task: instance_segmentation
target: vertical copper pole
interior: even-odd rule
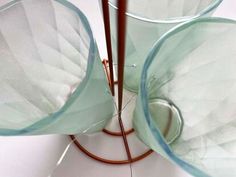
[[[111,41],[110,24],[109,9],[108,0],[101,0],[102,2],[103,16],[104,22],[105,34],[106,38],[106,42],[108,58],[109,65],[110,77],[110,86],[112,95],[114,96],[115,92],[114,94],[114,82],[113,67],[112,50]]]
[[[129,161],[132,162],[132,159],[128,143],[125,132],[123,124],[121,117],[122,108],[123,94],[123,82],[125,55],[125,49],[126,21],[126,14],[125,16],[126,8],[126,0],[119,0],[118,3],[118,25],[117,23],[118,29],[118,37],[117,35],[118,43],[118,87],[118,117],[119,123],[121,130],[124,143],[126,151],[128,158]]]

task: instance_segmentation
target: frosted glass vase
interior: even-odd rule
[[[235,84],[236,74],[235,70],[236,66],[236,21],[219,18],[202,18],[182,24],[166,33],[160,40],[156,42],[149,54],[143,68],[138,100],[134,114],[134,126],[141,140],[157,152],[174,162],[194,176],[199,177],[236,177],[236,171],[236,108],[235,104],[236,100],[236,89]]]
[[[153,45],[155,41],[159,39],[163,34],[173,27],[183,22],[196,18],[204,16],[210,16],[221,2],[223,0],[147,0],[128,0],[127,19],[126,53],[125,69],[124,74],[124,84],[125,88],[131,91],[137,92],[139,87],[141,71],[145,60],[150,49]],[[117,25],[116,27],[117,19],[117,9],[116,0],[109,0],[110,7],[112,42],[113,52],[113,56],[115,64],[117,63]]]
[[[0,135],[14,135],[47,134],[55,133],[66,134],[71,134],[87,132],[93,132],[101,129],[112,116],[113,112],[113,102],[106,79],[93,35],[87,20],[80,10],[70,3],[65,0],[32,0],[22,1],[16,0],[4,5],[0,9],[0,113]]]

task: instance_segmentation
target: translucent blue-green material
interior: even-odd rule
[[[86,132],[92,132],[100,130],[112,116],[113,112],[113,101],[111,97],[95,41],[91,30],[87,20],[80,10],[65,0],[24,0],[26,1],[14,0],[0,8],[0,135],[14,135],[47,134],[55,133],[66,134],[72,134]]]
[[[126,56],[124,76],[124,84],[125,88],[131,91],[137,92],[139,87],[141,71],[142,71],[142,67],[150,49],[153,45],[162,35],[173,27],[183,22],[196,18],[204,16],[210,16],[218,6],[222,0],[147,0],[128,0],[127,19],[126,51]],[[117,63],[117,34],[116,27],[117,19],[116,0],[110,0],[111,29],[113,53],[114,62]]]
[[[156,42],[149,54],[143,68],[138,99],[134,115],[134,126],[141,140],[157,152],[174,162],[193,175],[197,177],[236,177],[236,104],[236,86],[235,84],[236,74],[235,70],[236,66],[236,21],[219,18],[203,18],[184,23],[176,27],[168,32]],[[178,114],[171,114],[167,116],[161,112],[157,116],[154,110],[150,106],[150,101],[154,99],[164,100],[175,109]],[[174,141],[170,142],[163,136],[162,123],[167,118],[171,118],[170,124],[175,124],[175,126],[169,126],[169,132],[173,132],[171,127],[182,127]]]

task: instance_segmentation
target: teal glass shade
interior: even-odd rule
[[[14,0],[0,8],[0,135],[16,135],[49,134],[53,133],[62,134],[71,134],[87,132],[92,132],[100,130],[113,115],[113,100],[111,96],[97,48],[93,35],[88,22],[82,12],[73,5],[65,0],[28,0],[26,1]]]
[[[235,70],[236,66],[236,21],[219,18],[201,18],[180,25],[169,31],[157,41],[148,56],[143,68],[139,94],[134,114],[134,126],[140,139],[157,152],[174,162],[194,176],[199,177],[236,177],[236,108],[235,104],[236,98],[235,94],[236,90],[235,83],[236,74]]]
[[[127,19],[126,51],[126,56],[124,76],[124,87],[131,91],[138,92],[139,85],[140,81],[140,77],[143,65],[150,49],[153,45],[162,35],[173,27],[183,22],[196,18],[204,16],[210,16],[218,6],[222,0],[147,0],[128,0]],[[113,56],[115,64],[117,63],[117,30],[116,32],[117,15],[116,0],[109,0],[110,5],[111,27],[111,31],[113,52]]]

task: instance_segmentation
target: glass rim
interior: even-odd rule
[[[223,0],[215,0],[209,4],[207,7],[200,11],[196,14],[191,16],[175,17],[164,19],[163,20],[159,19],[150,19],[146,17],[139,16],[129,12],[126,12],[126,15],[137,20],[138,20],[151,23],[167,23],[165,24],[174,23],[179,23],[193,19],[198,18],[207,14],[215,9],[220,5]],[[109,5],[113,8],[117,10],[118,9],[117,6],[116,6],[109,1]]]
[[[82,23],[90,38],[90,46],[89,50],[87,68],[85,77],[83,79],[72,94],[67,100],[63,106],[51,114],[42,118],[42,119],[38,120],[31,124],[26,126],[26,127],[18,129],[8,129],[0,128],[0,136],[9,136],[22,135],[26,135],[31,132],[35,132],[45,127],[45,126],[49,126],[55,121],[60,119],[60,115],[66,111],[69,107],[79,96],[86,86],[89,80],[92,73],[92,68],[93,68],[96,55],[93,55],[97,52],[96,43],[91,28],[87,19],[83,12],[77,7],[71,3],[67,0],[53,0],[63,5],[64,7],[69,9],[76,13],[79,16]],[[24,0],[13,0],[9,2],[0,7],[0,11],[4,11],[18,3],[19,3]]]
[[[197,177],[209,177],[209,175],[205,173],[201,170],[194,166],[190,164],[189,164],[182,159],[180,158],[174,153],[166,142],[164,138],[160,133],[158,129],[153,121],[152,117],[149,111],[149,100],[147,92],[147,76],[148,70],[152,63],[152,62],[157,55],[162,46],[165,42],[168,39],[179,32],[184,30],[193,25],[197,23],[208,23],[206,22],[213,23],[220,23],[235,24],[236,26],[236,22],[235,20],[217,17],[206,17],[202,18],[196,19],[178,25],[170,30],[166,33],[154,44],[147,57],[142,70],[140,86],[139,95],[141,102],[141,109],[142,109],[144,113],[144,117],[145,121],[150,129],[151,134],[152,134],[155,139],[159,144],[167,156],[169,158],[182,167],[184,170]]]

